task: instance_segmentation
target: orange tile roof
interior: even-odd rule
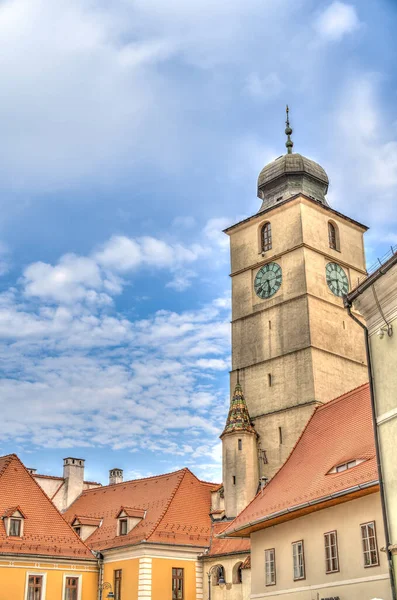
[[[23,538],[7,537],[4,523],[0,523],[0,554],[43,555],[78,559],[94,559],[92,553],[68,524],[33,477],[14,453],[0,458],[0,514],[4,515],[12,507],[16,507],[23,512],[26,519],[24,523]]]
[[[214,484],[199,481],[187,468],[175,472],[158,476],[129,481],[84,491],[65,513],[65,518],[70,521],[78,514],[99,518],[103,518],[103,524],[87,539],[87,545],[96,550],[137,544],[144,540],[150,542],[205,547],[209,545],[211,531],[210,508],[210,492]],[[145,517],[126,535],[117,537],[117,516],[122,506],[132,507],[146,511]]]
[[[369,386],[366,384],[348,393],[317,408],[297,442],[288,459],[270,482],[236,518],[223,533],[229,535],[247,535],[252,527],[261,528],[272,525],[282,514],[291,513],[289,519],[299,515],[299,511],[313,503],[316,509],[320,508],[321,504],[342,497],[355,489],[377,491],[378,477],[373,433]],[[361,464],[339,473],[328,473],[333,467],[355,459],[366,459]]]
[[[228,522],[214,522],[212,525],[212,530],[211,543],[209,551],[205,556],[208,557],[232,554],[237,553],[249,553],[251,545],[250,543],[250,539],[244,538],[222,538],[216,537],[220,534],[230,525],[230,521]]]
[[[75,515],[75,516],[72,522],[73,526],[76,522],[81,525],[96,526],[100,526],[102,519],[98,518],[89,517],[85,516]]]
[[[117,516],[117,517],[121,516],[119,515],[124,512],[124,514],[128,517],[140,518],[144,518],[145,514],[146,511],[144,509],[140,509],[131,507],[121,507]]]

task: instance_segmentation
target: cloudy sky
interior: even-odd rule
[[[226,416],[228,400],[230,294],[228,244],[222,228],[259,210],[255,181],[262,166],[284,152],[284,107],[290,103],[295,149],[322,164],[332,180],[328,200],[333,207],[369,225],[367,256],[369,265],[397,241],[397,185],[396,54],[397,4],[392,0],[329,1],[292,0],[1,0],[0,5],[0,224],[0,275],[1,394],[0,453],[17,452],[26,465],[45,473],[60,474],[63,456],[86,457],[86,477],[106,482],[108,468],[123,467],[128,478],[189,466],[202,478],[219,480],[220,432]]]

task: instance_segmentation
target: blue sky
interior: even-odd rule
[[[366,241],[368,264],[397,242],[397,185],[396,54],[397,6],[394,1],[234,0],[86,0],[4,0],[0,2],[1,76],[0,117],[0,272],[1,400],[0,453],[17,452],[25,463],[45,473],[60,474],[63,456],[86,457],[86,477],[106,482],[108,468],[123,467],[128,478],[189,466],[202,478],[220,480],[220,443],[218,437],[227,414],[230,343],[230,302],[228,240],[220,231],[226,226],[259,210],[255,181],[263,165],[284,153],[284,104],[290,103],[294,149],[319,162],[330,176],[329,202],[333,207],[370,226]]]

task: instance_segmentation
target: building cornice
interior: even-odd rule
[[[367,226],[327,206],[301,193],[299,193],[283,201],[278,204],[255,214],[223,230],[227,235],[238,228],[248,225],[252,221],[258,218],[261,218],[273,211],[277,211],[286,205],[298,199],[303,199],[315,205],[320,209],[330,213],[348,221],[364,231],[368,230]]]

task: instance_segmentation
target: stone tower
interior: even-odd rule
[[[257,434],[251,421],[241,385],[238,380],[234,391],[226,424],[223,432],[220,436],[222,440],[223,467],[224,479],[223,483],[225,502],[225,512],[228,518],[237,516],[256,494],[259,482],[257,452]]]
[[[348,391],[367,380],[365,351],[360,327],[347,317],[343,305],[343,296],[366,272],[363,239],[365,226],[331,208],[326,201],[329,180],[323,168],[308,158],[292,152],[291,130],[287,114],[287,153],[263,168],[258,179],[258,196],[262,202],[259,212],[224,231],[230,236],[232,293],[232,355],[231,390],[235,389],[238,371],[241,386],[244,391],[246,407],[258,437],[258,477],[272,477],[286,459],[316,406]],[[222,437],[225,498],[237,463],[230,450],[232,436],[225,432]],[[251,483],[245,501],[252,500],[254,487]],[[251,472],[256,474],[256,466],[250,466]]]

